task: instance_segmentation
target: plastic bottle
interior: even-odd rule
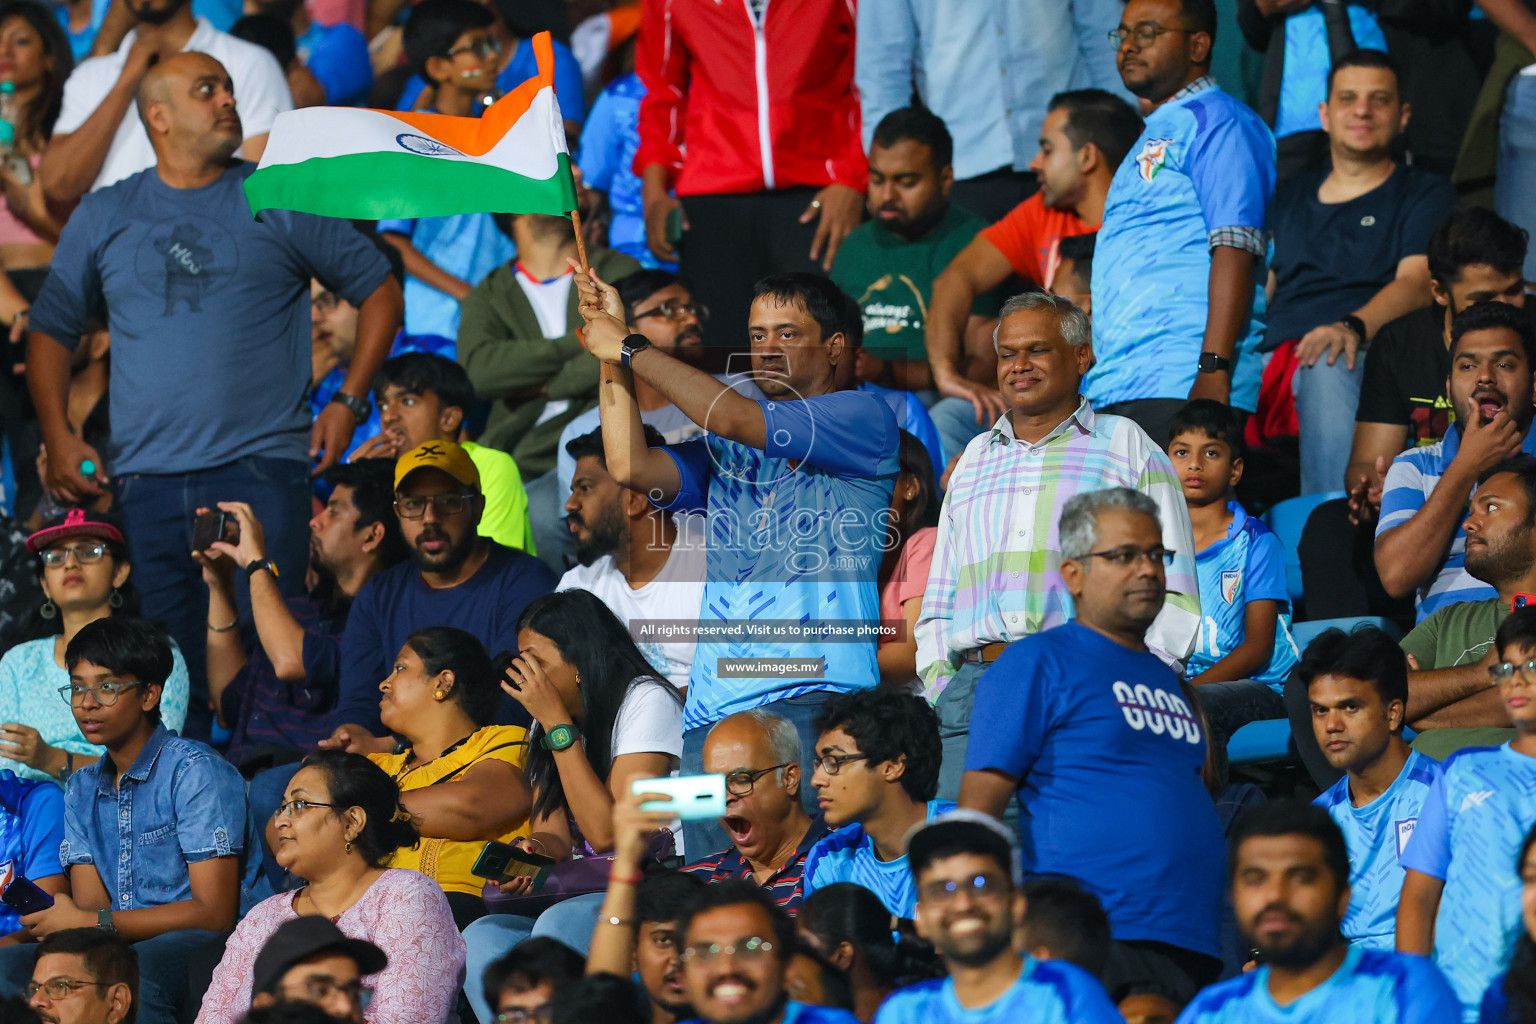
[[[15,151],[18,114],[18,104],[15,97],[15,84],[9,81],[0,81],[0,160],[8,171],[22,184],[29,184],[32,176],[30,163],[27,158]]]

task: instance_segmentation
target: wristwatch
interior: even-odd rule
[[[1198,369],[1199,373],[1231,372],[1232,366],[1232,360],[1212,352],[1205,351],[1200,354],[1198,362]]]
[[[544,736],[540,738],[539,744],[545,749],[556,752],[565,750],[574,745],[582,734],[574,725],[562,724],[554,727]]]
[[[74,770],[74,756],[72,751],[65,751],[65,766],[54,777],[61,785],[67,782]]]
[[[626,368],[630,367],[633,356],[640,351],[650,346],[651,342],[645,335],[634,333],[624,338],[621,344],[621,361]]]
[[[109,909],[102,909],[97,912],[97,927],[109,935],[117,935],[117,929],[113,921],[112,911]]]
[[[245,568],[245,572],[248,578],[253,578],[256,573],[263,570],[269,571],[275,579],[280,576],[277,566],[270,558],[265,558],[251,563]]]
[[[358,424],[366,423],[372,411],[372,403],[365,398],[360,398],[338,391],[331,398],[330,402],[341,404],[351,412]]]
[[[1367,329],[1364,320],[1357,315],[1351,314],[1340,319],[1339,323],[1355,333],[1360,343],[1364,344],[1367,340]]]

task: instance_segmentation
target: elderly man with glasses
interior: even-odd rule
[[[78,928],[57,932],[37,945],[32,979],[23,990],[29,1004],[42,1020],[67,1024],[119,1024],[136,1019],[139,981],[138,958],[134,948],[116,936],[96,928]]]

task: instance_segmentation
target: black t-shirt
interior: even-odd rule
[[[1445,308],[1435,303],[1384,324],[1367,348],[1355,421],[1409,426],[1409,446],[1429,444],[1440,440],[1449,428],[1451,409],[1445,392],[1452,361],[1444,337]]]
[[[1395,277],[1400,260],[1424,252],[1433,229],[1456,208],[1456,193],[1447,179],[1399,164],[1392,175],[1378,187],[1345,203],[1323,204],[1316,195],[1328,172],[1304,174],[1278,185],[1270,208],[1269,229],[1275,243],[1271,268],[1276,276],[1276,290],[1270,306],[1264,349],[1272,349],[1288,340],[1301,338],[1314,327],[1336,321],[1360,307]]]

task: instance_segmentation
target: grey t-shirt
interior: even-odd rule
[[[389,274],[389,263],[374,243],[348,220],[269,210],[258,223],[250,213],[241,185],[257,165],[242,161],[208,185],[188,190],[169,187],[153,167],[85,197],[64,229],[46,282],[32,310],[30,327],[73,349],[93,316],[105,320],[111,332],[110,404],[113,444],[107,458],[113,474],[188,472],[222,465],[253,455],[307,460],[310,413],[306,399],[311,373],[310,278],[316,276],[354,305],[362,302]]]

